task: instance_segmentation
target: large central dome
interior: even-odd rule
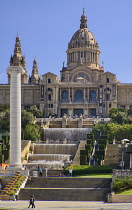
[[[77,31],[75,33],[72,37],[71,40],[68,45],[68,49],[72,48],[83,47],[90,47],[90,45],[96,45],[94,46],[98,48],[98,44],[93,34],[91,34],[93,33],[89,31],[87,27],[87,18],[84,14],[81,16],[81,20],[80,29]]]
[[[98,69],[99,67],[99,56],[100,52],[98,44],[93,34],[88,30],[87,23],[87,18],[83,11],[80,22],[80,29],[74,33],[68,45],[67,56],[67,65],[68,69],[71,69],[83,63],[83,64],[92,69]]]

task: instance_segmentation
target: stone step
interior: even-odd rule
[[[112,180],[109,178],[83,178],[65,177],[32,177],[30,182],[27,182],[26,186],[25,184],[25,188],[33,187],[34,188],[109,188]]]
[[[88,178],[68,177],[31,177],[31,180],[27,182],[24,189],[21,189],[19,194],[18,199],[23,200],[27,200],[32,194],[34,195],[36,200],[46,200],[51,201],[49,200],[60,201],[89,201],[106,201],[106,196],[108,195],[106,194],[110,192],[110,186],[112,179],[110,178]]]
[[[107,147],[104,159],[104,165],[111,165],[118,166],[120,164],[122,157],[122,148],[118,147],[118,144],[107,144]]]
[[[110,189],[78,189],[80,188],[76,189],[40,189],[42,188],[38,189],[30,188],[28,189],[21,189],[18,198],[20,200],[27,200],[32,194],[35,196],[35,200],[39,200],[54,201],[106,201],[107,199],[107,194],[110,193]]]
[[[80,150],[84,150],[85,148],[86,140],[81,140],[79,145],[75,156],[73,161],[73,165],[80,165]]]

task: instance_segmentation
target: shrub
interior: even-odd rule
[[[13,191],[12,189],[9,193],[9,195],[15,195],[14,189]]]
[[[125,177],[115,178],[113,184],[113,188],[115,192],[115,193],[119,193],[124,191],[127,190],[132,189],[132,176],[129,176]]]

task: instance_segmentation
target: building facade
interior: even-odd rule
[[[108,116],[108,113],[111,108],[118,108],[123,107],[128,109],[132,107],[132,84],[122,84],[116,79],[116,75],[112,73],[107,71],[105,72],[103,67],[100,66],[100,51],[98,43],[95,38],[93,34],[89,30],[87,24],[87,18],[83,11],[80,22],[80,28],[75,32],[70,41],[68,45],[67,54],[67,67],[63,66],[60,72],[60,78],[56,75],[50,72],[47,73],[40,76],[38,70],[38,66],[35,58],[33,62],[32,73],[28,78],[28,73],[26,69],[26,65],[25,58],[22,54],[20,39],[17,34],[14,50],[13,57],[11,54],[10,62],[10,66],[21,66],[25,69],[25,73],[22,77],[22,108],[25,109],[35,105],[40,109],[44,111],[45,117],[48,117],[51,113],[61,117],[65,114],[72,116],[86,115],[87,116],[100,116],[104,117]],[[0,105],[9,104],[10,102],[10,75],[8,75],[8,84],[3,85],[2,83],[0,86]]]

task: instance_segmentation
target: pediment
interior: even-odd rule
[[[47,76],[45,75],[50,76],[57,76],[57,75],[50,72],[47,73],[42,75],[43,76]]]
[[[110,75],[114,76],[116,75],[112,73],[108,71],[103,74],[105,75]]]

